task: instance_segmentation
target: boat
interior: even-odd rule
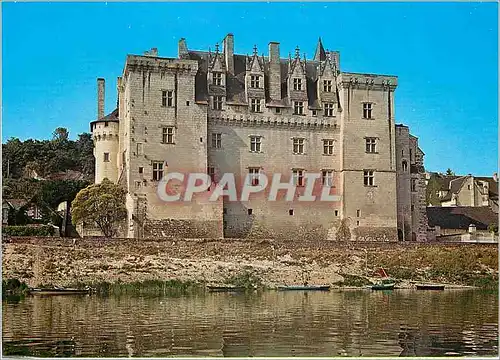
[[[445,289],[445,285],[435,284],[417,284],[416,287],[417,290],[443,290]]]
[[[293,285],[291,286],[279,286],[278,285],[277,290],[282,291],[328,291],[330,290],[330,286],[326,285]]]
[[[247,287],[235,286],[214,286],[208,285],[207,288],[209,291],[214,292],[243,292],[251,289],[245,288]]]
[[[395,286],[395,284],[394,282],[390,283],[386,282],[388,283],[381,282],[381,283],[374,284],[367,286],[372,290],[393,290]]]
[[[43,288],[31,288],[28,292],[32,295],[83,295],[90,294],[91,290],[90,288],[79,289],[65,288],[55,288],[51,289]]]

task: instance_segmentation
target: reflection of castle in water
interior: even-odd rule
[[[182,355],[205,356],[302,356],[306,355],[325,356],[442,356],[451,351],[463,354],[467,351],[489,354],[496,349],[497,330],[493,325],[497,324],[497,299],[482,295],[464,296],[470,300],[460,301],[460,294],[424,294],[408,291],[395,291],[391,294],[360,291],[333,292],[327,293],[305,293],[266,292],[249,296],[220,293],[178,298],[151,298],[125,297],[101,298],[93,296],[82,299],[56,297],[41,299],[30,298],[14,306],[4,308],[4,342],[39,338],[41,346],[48,345],[54,338],[67,339],[74,338],[74,355],[79,356],[169,356]]]

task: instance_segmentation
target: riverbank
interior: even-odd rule
[[[339,288],[362,287],[378,278],[372,274],[382,266],[391,277],[397,280],[399,288],[408,288],[419,282],[431,282],[447,284],[447,288],[467,286],[498,289],[498,249],[496,245],[460,244],[359,243],[313,242],[226,239],[222,240],[157,240],[115,239],[13,238],[2,244],[3,256],[3,279],[17,279],[31,287],[46,286],[57,286],[66,287],[75,285],[124,284],[139,286],[145,282],[169,282],[194,286],[238,284],[255,285],[266,288],[307,283],[313,285],[324,284]]]

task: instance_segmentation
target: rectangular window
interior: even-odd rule
[[[261,150],[261,136],[251,136],[250,139],[250,151],[255,152],[260,152]]]
[[[106,121],[104,126],[107,127],[108,127],[108,122]]]
[[[324,92],[332,92],[332,81],[330,80],[324,80],[323,83],[323,88]]]
[[[213,99],[213,109],[216,110],[222,110],[223,106],[223,97],[221,96],[214,96]]]
[[[251,99],[251,112],[261,112],[261,103],[260,99]]]
[[[322,173],[322,185],[328,187],[332,187],[333,185],[333,171],[331,170],[323,170]]]
[[[141,181],[135,181],[135,188],[140,188],[142,183]]]
[[[412,192],[416,192],[417,190],[416,191],[417,184],[417,180],[415,179],[411,179],[411,190]]]
[[[294,101],[294,114],[299,115],[303,115],[304,111],[304,106],[302,101]]]
[[[376,138],[365,138],[366,146],[366,152],[369,153],[376,153]]]
[[[312,116],[317,116],[317,110],[312,110]]]
[[[172,107],[173,105],[173,91],[162,91],[162,106],[167,107]]]
[[[293,141],[293,153],[296,154],[304,154],[304,139],[302,138],[294,138]]]
[[[304,186],[304,170],[296,169],[294,170],[293,171],[293,184],[297,186]]]
[[[301,91],[302,89],[302,79],[298,78],[294,78],[293,81],[293,89],[296,91]]]
[[[174,142],[174,128],[172,127],[163,127],[162,130],[162,143],[165,144],[173,144]]]
[[[209,176],[213,185],[214,184],[216,183],[215,174],[215,168],[213,167],[208,167],[207,169],[207,173]]]
[[[213,84],[219,86],[223,85],[222,84],[222,73],[216,72],[214,72],[213,75]]]
[[[251,75],[250,80],[250,87],[253,88],[260,88],[260,76],[256,75]]]
[[[139,174],[143,174],[143,167],[139,167],[138,170]]]
[[[364,170],[364,185],[367,186],[374,186],[374,171],[372,170]]]
[[[359,209],[358,209],[356,213],[356,217],[360,217],[361,215],[361,213]]]
[[[137,155],[143,155],[143,144],[141,143],[137,143]]]
[[[326,155],[333,155],[334,153],[334,140],[328,139],[324,139],[323,142],[323,154]]]
[[[253,186],[255,186],[259,185],[259,180],[260,168],[249,168],[249,184]]]
[[[110,161],[109,158],[109,154],[110,153],[106,152],[104,154],[104,162],[108,162]]]
[[[212,148],[216,148],[218,149],[222,147],[221,140],[221,133],[212,133],[211,140],[212,138]]]
[[[363,103],[363,118],[366,119],[372,119],[372,109],[373,111],[372,105],[374,104],[370,103]]]
[[[163,168],[164,164],[165,163],[156,161],[152,163],[153,173],[153,181],[160,181],[163,177]]]
[[[333,117],[334,115],[334,104],[332,103],[325,103],[324,106],[324,116],[329,117]]]
[[[276,108],[275,110],[276,114],[281,114],[281,108]]]

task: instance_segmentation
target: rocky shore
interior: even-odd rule
[[[461,244],[371,243],[306,242],[295,240],[286,241],[235,239],[214,240],[198,239],[154,240],[89,238],[84,239],[37,238],[5,238],[2,245],[3,255],[3,279],[17,279],[31,286],[68,286],[76,284],[119,283],[139,283],[147,281],[173,281],[203,284],[225,285],[244,280],[257,282],[261,286],[271,288],[282,285],[311,284],[347,288],[358,288],[378,279],[373,273],[382,266],[392,278],[397,279],[399,288],[411,287],[417,282],[433,282],[447,284],[447,288],[470,286],[486,288],[498,288],[498,249],[496,245]]]

